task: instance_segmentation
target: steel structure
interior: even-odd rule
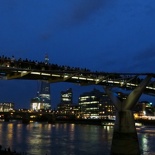
[[[12,80],[10,79],[39,80],[44,80],[50,82],[48,83],[60,82],[64,82],[77,83],[82,86],[87,85],[98,85],[105,86],[118,87],[124,89],[131,90],[136,87],[137,87],[140,82],[148,75],[152,76],[150,81],[147,85],[144,91],[144,93],[155,96],[155,73],[118,73],[98,72],[86,72],[77,70],[73,71],[63,70],[40,70],[34,69],[22,68],[8,67],[0,66],[0,75],[1,79]]]

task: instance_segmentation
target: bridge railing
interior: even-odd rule
[[[131,89],[136,86],[144,79],[142,76],[146,76],[147,74],[136,74],[120,73],[115,73],[99,72],[97,71],[93,72],[88,69],[84,68],[74,67],[69,67],[71,66],[53,64],[42,62],[34,61],[26,59],[22,60],[24,59],[18,58],[20,59],[15,59],[14,57],[8,58],[10,57],[0,56],[0,67],[13,68],[17,70],[18,71],[19,69],[23,70],[25,69],[30,71],[34,71],[38,72],[47,73],[52,74],[50,73],[55,73],[59,74],[61,78],[67,76],[69,77],[66,81],[69,79],[72,80],[77,79],[77,81],[80,80],[85,82],[88,81],[91,85],[91,81],[95,84],[102,85],[102,84],[110,86],[117,86],[122,88]],[[153,80],[146,86],[147,90],[152,91],[152,90],[155,91],[155,81]],[[155,77],[154,75],[153,78]]]

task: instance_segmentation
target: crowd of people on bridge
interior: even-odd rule
[[[77,67],[72,67],[65,65],[52,64],[47,61],[42,62],[26,59],[28,58],[24,59],[20,58],[16,59],[14,56],[10,57],[8,57],[3,55],[1,56],[0,57],[0,66],[6,67],[17,68],[34,70],[38,70],[53,71],[53,70],[55,71],[72,72],[77,72],[81,74],[86,74],[91,76],[89,77],[98,78],[101,76],[101,77],[106,76],[107,73],[106,72],[92,71],[90,69]],[[118,77],[119,79],[119,75],[115,75],[117,79]],[[114,75],[112,75],[113,77],[114,79]],[[46,61],[46,56],[45,59]],[[109,77],[110,79],[110,76]]]
[[[13,56],[11,57],[7,57],[3,55],[1,56],[0,57],[0,66],[7,67],[22,68],[26,69],[41,70],[51,70],[68,71],[77,71],[90,72],[90,70],[85,68],[73,67],[63,65],[63,66],[55,64],[52,64],[46,61],[45,62],[41,62],[32,60],[24,59],[21,58],[17,59]]]
[[[104,72],[99,72],[97,71],[93,72],[90,70],[86,68],[74,67],[72,67],[65,65],[52,64],[47,61],[41,62],[27,59],[18,58],[18,59],[13,56],[12,57],[8,57],[3,55],[1,56],[0,57],[0,66],[5,67],[19,68],[23,69],[38,70],[53,71],[53,70],[57,71],[70,72],[70,71],[77,72],[84,74],[90,75],[90,77],[97,78],[101,77],[102,80],[103,76],[108,76],[109,80],[112,76],[112,79],[118,79],[122,77],[118,74],[114,75],[110,75],[108,73]],[[134,83],[140,83],[141,81],[142,80],[137,77],[136,77],[132,79],[133,84]],[[129,76],[125,78],[127,79],[127,80],[132,78]],[[48,59],[48,57],[45,57],[45,60]]]

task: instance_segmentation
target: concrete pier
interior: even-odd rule
[[[111,155],[141,155],[140,146],[139,148],[139,143],[136,130],[135,123],[132,110],[138,101],[146,86],[149,82],[151,78],[151,76],[147,76],[129,95],[126,100],[125,100],[121,102],[114,94],[110,89],[106,87],[105,90],[108,95],[113,102],[116,108],[116,118],[113,135],[111,150]]]
[[[141,155],[139,145],[136,128],[135,127],[135,122],[133,116],[132,111],[128,110],[126,111],[121,111],[117,112],[116,120],[114,128],[112,143],[111,150],[111,155]]]

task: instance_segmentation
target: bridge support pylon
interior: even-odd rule
[[[111,150],[111,155],[140,155],[141,153],[138,138],[136,129],[135,124],[134,118],[132,110],[138,101],[146,86],[149,82],[151,78],[151,76],[147,76],[132,92],[128,95],[127,99],[122,102],[118,99],[110,89],[106,87],[105,90],[107,94],[110,98],[114,104],[116,109],[116,119],[114,128],[113,135]]]

